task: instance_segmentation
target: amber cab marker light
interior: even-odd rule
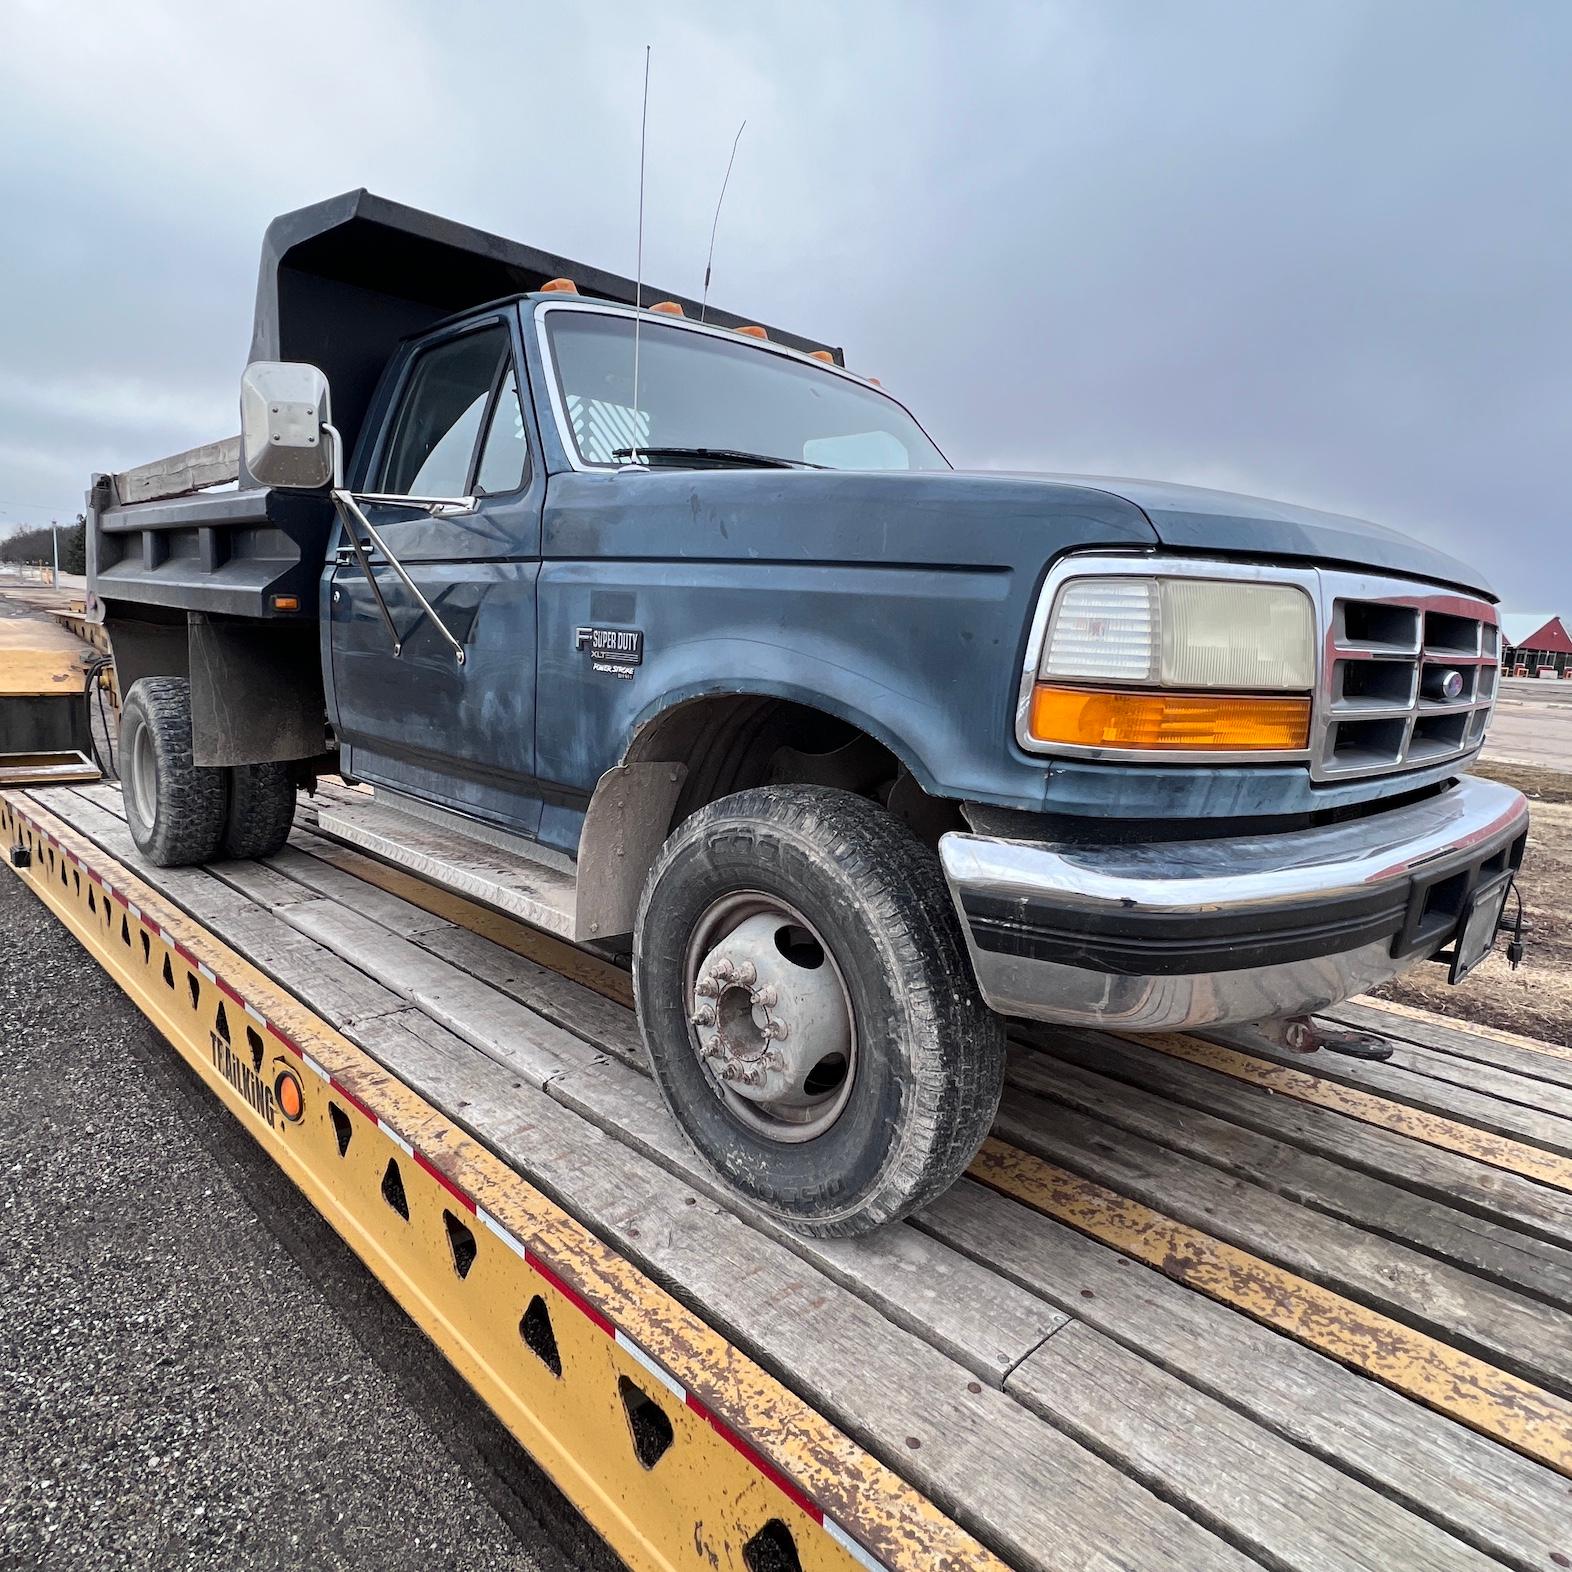
[[[831,364],[834,364],[834,355],[830,350],[824,349],[817,349],[808,352],[810,358]]]
[[[677,301],[660,301],[649,308],[653,313],[664,314],[679,317],[684,317],[685,313],[681,305]]]
[[[763,340],[768,340],[768,333],[764,327],[756,325],[747,325],[736,328],[736,332],[743,335]]]
[[[1038,684],[1033,689],[1029,718],[1029,733],[1035,741],[1097,748],[1202,751],[1298,750],[1307,746],[1310,720],[1310,699],[1303,697],[1273,697],[1097,690]]]
[[[290,595],[273,595],[271,599],[271,605],[273,610],[281,612],[293,612],[299,610],[299,602],[298,597]]]
[[[548,293],[560,292],[578,294],[577,285],[572,280],[565,278],[555,278],[542,285],[541,292]]]

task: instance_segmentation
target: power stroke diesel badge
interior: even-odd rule
[[[644,647],[644,632],[639,629],[580,626],[575,631],[575,649],[590,656],[593,671],[630,681],[636,667],[642,664]]]

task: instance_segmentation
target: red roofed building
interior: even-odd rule
[[[1503,644],[1503,669],[1505,673],[1537,676],[1544,671],[1554,671],[1558,676],[1572,670],[1572,636],[1560,617],[1540,614],[1505,613],[1500,618]]]

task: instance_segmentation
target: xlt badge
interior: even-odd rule
[[[630,681],[643,658],[644,635],[642,630],[580,626],[575,631],[575,649],[590,656],[593,671]]]

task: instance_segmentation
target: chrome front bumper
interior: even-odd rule
[[[984,998],[996,1011],[1064,1024],[1167,1030],[1262,1020],[1317,1011],[1388,980],[1449,944],[1475,885],[1518,866],[1527,830],[1528,806],[1520,791],[1467,776],[1435,797],[1352,821],[1277,835],[1139,844],[1027,842],[953,832],[941,838],[940,853]]]

